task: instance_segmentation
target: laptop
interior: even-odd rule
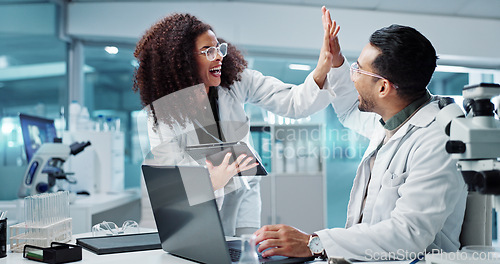
[[[238,254],[241,248],[241,240],[226,242],[208,171],[204,166],[155,166],[143,165],[142,169],[160,239],[162,249],[172,255],[198,262],[210,264],[223,264],[238,263]],[[260,255],[259,259],[261,263],[301,263],[314,260],[314,257],[302,258],[292,258],[281,256],[275,256],[263,259]]]

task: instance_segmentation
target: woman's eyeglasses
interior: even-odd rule
[[[201,51],[201,54],[205,54],[207,59],[207,60],[212,61],[216,59],[217,53],[222,57],[225,57],[227,54],[227,48],[228,44],[226,43],[222,43],[217,47],[210,47],[205,50]]]

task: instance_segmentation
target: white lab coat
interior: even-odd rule
[[[372,172],[361,223],[359,223],[366,188],[370,175],[370,159],[385,136],[385,130],[379,121],[380,116],[374,113],[361,112],[358,108],[358,95],[349,76],[349,67],[347,62],[339,68],[332,70],[325,85],[333,89],[334,98],[332,103],[339,118],[343,125],[370,139],[370,143],[358,168],[351,192],[347,215],[346,227],[321,230],[317,232],[328,255],[360,260],[385,260],[389,258],[401,259],[414,257],[415,253],[439,249],[446,251],[456,251],[459,247],[459,238],[464,215],[467,192],[466,186],[462,177],[456,168],[456,164],[445,150],[446,136],[443,129],[434,121],[439,109],[437,101],[433,101],[423,107],[408,120],[378,151]]]
[[[329,91],[320,89],[314,81],[311,73],[301,85],[286,84],[273,77],[263,75],[257,71],[247,69],[242,72],[241,81],[235,82],[230,89],[218,86],[218,101],[221,129],[227,142],[236,141],[243,141],[249,144],[250,121],[244,110],[244,104],[249,103],[254,104],[281,116],[295,118],[303,118],[323,109],[331,103],[331,96]],[[236,228],[245,227],[259,228],[261,207],[259,177],[253,177],[249,182],[250,189],[240,188],[237,180],[231,183],[223,189],[216,191],[218,205],[222,207],[220,212],[226,235],[233,236]],[[188,123],[184,128],[178,124],[171,128],[167,124],[160,123],[156,133],[153,129],[153,118],[148,118],[148,131],[152,156],[148,163],[176,165],[205,165],[203,161],[194,161],[184,150],[186,146],[200,144],[192,123]]]

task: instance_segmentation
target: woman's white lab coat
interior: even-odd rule
[[[333,88],[334,99],[332,103],[339,118],[343,125],[370,139],[370,143],[363,157],[354,180],[348,207],[346,228],[327,229],[316,232],[324,245],[328,256],[338,256],[361,260],[386,260],[390,258],[403,259],[415,257],[415,253],[438,249],[446,251],[456,251],[459,247],[459,236],[464,215],[467,192],[463,178],[457,171],[455,162],[445,150],[446,136],[443,129],[434,121],[439,109],[436,101],[430,102],[413,115],[378,151],[370,178],[370,159],[385,136],[385,130],[379,122],[380,116],[374,113],[361,112],[358,108],[358,95],[349,77],[349,67],[347,61],[343,66],[330,72],[326,85]],[[368,184],[368,188],[361,222],[361,209]]]
[[[250,120],[244,110],[244,104],[249,103],[254,104],[274,113],[285,117],[298,118],[306,117],[326,107],[331,103],[329,91],[320,89],[312,78],[312,73],[308,76],[303,84],[299,85],[286,84],[273,77],[264,76],[258,71],[247,69],[242,72],[241,81],[235,82],[230,88],[218,87],[218,101],[221,129],[226,141],[242,141],[249,143]],[[226,235],[233,236],[236,228],[245,227],[259,228],[261,207],[259,177],[253,177],[248,182],[250,188],[240,188],[237,180],[229,183],[224,189],[216,191],[216,195],[219,206],[223,205],[220,212]],[[200,144],[192,123],[188,123],[185,128],[178,124],[171,128],[164,123],[160,123],[155,133],[153,129],[153,118],[148,118],[148,131],[152,156],[148,163],[161,164],[189,165],[198,164],[205,165],[203,161],[194,161],[184,150],[186,146]],[[153,104],[161,102],[163,98]],[[225,191],[225,197],[221,196]]]

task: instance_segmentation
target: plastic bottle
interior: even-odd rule
[[[89,112],[87,107],[82,107],[82,108],[79,115],[78,124],[78,130],[83,130],[85,131],[90,129],[91,128],[91,124]]]
[[[78,130],[78,122],[80,114],[81,108],[81,107],[76,100],[74,100],[70,103],[69,110],[69,130],[70,132],[74,132]]]
[[[111,129],[110,124],[111,126],[111,122],[109,121],[111,121],[110,117],[105,117],[107,118],[103,118],[103,124],[102,131],[110,131]]]
[[[64,106],[61,106],[60,110],[59,125],[57,133],[57,137],[62,138],[64,130],[66,130],[66,121],[64,113],[65,115],[65,110]]]
[[[117,131],[120,131],[121,127],[121,119],[119,117],[115,117],[113,120],[114,125],[114,129]]]
[[[115,130],[114,121],[112,117],[108,117],[107,116],[106,121],[105,123],[108,131],[113,131]]]
[[[239,260],[238,264],[259,264],[258,256],[256,251],[255,244],[255,235],[251,234],[243,234],[241,237],[242,239],[241,256]]]
[[[103,131],[104,129],[104,121],[105,123],[104,116],[102,115],[98,115],[97,118],[97,122],[95,128],[96,131]]]

